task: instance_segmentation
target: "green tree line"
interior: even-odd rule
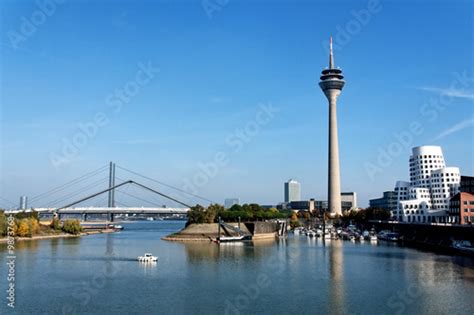
[[[188,218],[187,225],[194,223],[214,223],[218,221],[218,217],[227,222],[236,221],[240,218],[243,221],[259,221],[271,219],[285,219],[291,217],[291,211],[280,211],[275,208],[266,209],[257,204],[233,205],[230,209],[225,209],[222,205],[216,204],[211,204],[206,208],[198,204],[190,209],[188,213]]]

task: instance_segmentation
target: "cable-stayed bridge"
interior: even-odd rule
[[[210,199],[188,192],[184,190],[110,162],[110,163],[42,193],[33,196],[29,201],[30,207],[23,198],[19,207],[5,207],[7,213],[16,213],[22,211],[38,211],[40,215],[53,214],[60,217],[64,215],[81,215],[84,221],[90,215],[107,215],[109,220],[113,221],[115,215],[185,215],[189,211],[190,205],[199,202],[214,203]],[[126,177],[133,178],[126,180],[116,175],[117,170],[121,171]],[[12,203],[4,198],[0,197],[0,204]]]

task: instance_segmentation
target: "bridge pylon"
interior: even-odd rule
[[[108,207],[110,208],[114,208],[115,206],[114,186],[115,186],[115,163],[111,162],[110,161],[109,168],[109,189],[110,189],[108,193]]]

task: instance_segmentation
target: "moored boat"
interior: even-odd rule
[[[457,250],[464,253],[474,254],[474,245],[473,247],[470,241],[462,240],[464,241],[454,241],[452,247]]]

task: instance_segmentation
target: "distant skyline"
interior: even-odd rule
[[[36,1],[8,1],[1,2],[0,91],[0,196],[17,204],[21,195],[33,196],[113,161],[118,164],[169,184],[221,203],[230,196],[239,198],[242,203],[274,204],[283,201],[283,182],[294,177],[301,185],[301,198],[327,199],[327,100],[318,87],[320,70],[328,64],[328,38],[334,37],[335,64],[343,69],[347,84],[338,100],[339,143],[342,191],[357,191],[360,206],[368,206],[368,199],[381,197],[383,191],[392,190],[397,179],[409,179],[407,167],[412,146],[441,145],[448,166],[458,166],[462,175],[474,175],[474,143],[473,2],[468,0],[450,1],[228,1],[226,5],[205,6],[203,1],[124,1],[114,2],[50,1],[54,6],[39,7]],[[0,207],[7,205],[0,198]]]

